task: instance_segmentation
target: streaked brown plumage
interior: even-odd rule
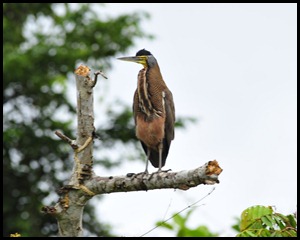
[[[136,62],[141,64],[145,67],[139,71],[138,78],[137,88],[134,94],[133,110],[136,128],[136,136],[140,141],[145,152],[152,165],[160,171],[165,164],[171,142],[174,138],[175,111],[172,94],[165,83],[161,74],[159,66],[155,58],[149,51],[143,49],[138,51],[135,57],[125,57],[119,58],[120,60]],[[146,161],[146,167],[145,172],[148,172],[148,161]]]

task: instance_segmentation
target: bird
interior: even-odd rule
[[[140,64],[144,67],[139,71],[137,79],[137,87],[134,93],[133,102],[133,113],[135,125],[135,133],[137,138],[141,143],[143,149],[147,157],[146,162],[146,167],[144,173],[148,173],[148,162],[150,161],[154,168],[158,168],[157,172],[161,172],[162,167],[165,165],[171,143],[174,138],[175,114],[175,110],[172,92],[169,89],[164,81],[157,61],[150,51],[141,48],[136,54],[136,56],[124,57],[118,58],[119,60],[133,62]]]

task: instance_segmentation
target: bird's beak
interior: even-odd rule
[[[135,56],[131,57],[124,57],[116,58],[123,61],[126,61],[138,63],[143,65],[146,66],[146,61],[147,57],[143,56]]]
[[[135,56],[133,57],[124,57],[116,58],[123,61],[138,62],[139,60],[139,58]]]

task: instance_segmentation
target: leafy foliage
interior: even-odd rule
[[[65,184],[73,164],[73,156],[68,145],[54,135],[54,130],[59,130],[71,138],[75,138],[76,122],[75,107],[67,96],[67,89],[71,87],[74,82],[68,79],[80,62],[96,70],[102,70],[106,73],[111,67],[111,59],[132,47],[137,39],[153,37],[140,29],[140,22],[150,16],[143,12],[122,15],[114,17],[104,16],[101,11],[105,5],[101,4],[33,3],[3,3],[3,89],[3,227],[3,236],[8,236],[12,233],[18,232],[23,236],[53,236],[57,234],[57,226],[56,221],[52,216],[42,216],[40,210],[43,205],[52,205],[58,198],[55,191]],[[140,143],[136,140],[131,110],[131,106],[124,106],[116,101],[110,105],[117,105],[121,111],[115,111],[113,107],[107,112],[106,124],[101,126],[95,126],[100,137],[101,141],[95,141],[95,153],[99,149],[115,149],[116,144],[125,144],[133,149],[131,159],[144,159],[137,156],[142,153]],[[96,219],[94,206],[88,204],[85,208],[83,219],[84,234],[91,236],[112,236],[111,227]],[[118,166],[120,161],[114,161],[110,158],[102,155],[101,159],[95,159],[95,163],[108,168]],[[178,127],[184,127],[184,118],[178,118]]]
[[[116,54],[123,53],[134,44],[135,40],[144,37],[152,37],[142,32],[139,26],[141,21],[148,16],[144,13],[125,15],[114,17],[100,18],[101,14],[93,9],[98,5],[86,4],[70,4],[36,3],[32,4],[4,3],[3,8],[3,88],[3,193],[3,235],[9,237],[10,233],[19,232],[23,236],[52,236],[57,234],[56,220],[50,216],[42,216],[40,210],[43,205],[48,205],[57,200],[55,190],[63,185],[72,167],[72,152],[67,145],[54,135],[54,131],[58,129],[68,136],[72,137],[76,135],[74,131],[75,107],[66,96],[68,74],[73,72],[79,61],[95,69],[108,70],[110,66],[110,61]],[[96,219],[94,207],[89,205],[85,208],[84,227],[89,235],[110,236],[110,228],[106,225],[102,224]],[[121,141],[125,142],[133,138],[132,127],[124,117],[129,112],[126,108],[124,112],[114,115],[113,129],[118,123],[118,128],[130,129],[122,135]],[[113,140],[117,138],[107,129],[107,137]]]
[[[280,213],[275,212],[272,207],[258,205],[250,207],[243,211],[240,218],[236,218],[237,223],[232,226],[235,231],[240,232],[235,236],[240,237],[297,237],[297,221],[295,215],[291,214],[287,215],[286,216]],[[178,213],[174,214],[172,218],[173,222],[168,224],[167,221],[160,221],[156,223],[156,227],[162,227],[171,231],[174,233],[174,236],[181,237],[210,237],[219,236],[219,233],[213,233],[205,226],[201,225],[195,228],[189,228],[187,224],[191,214],[194,212],[194,208],[192,208],[184,215]]]
[[[240,233],[236,236],[241,237],[297,237],[297,222],[295,216],[290,214],[286,216],[282,214],[274,212],[273,208],[259,205],[253,206],[248,208],[242,212],[241,216],[240,229]]]
[[[191,208],[185,215],[179,214],[174,214],[173,221],[174,222],[170,224],[166,222],[162,221],[157,222],[155,225],[160,226],[172,231],[176,234],[176,237],[211,237],[218,236],[218,234],[217,233],[213,233],[205,226],[201,225],[195,228],[190,228],[186,225],[190,217],[191,213],[193,213],[193,208]]]

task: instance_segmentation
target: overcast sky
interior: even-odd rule
[[[114,16],[124,13],[146,11],[151,15],[151,20],[144,20],[142,24],[143,30],[156,36],[154,40],[139,40],[127,55],[132,57],[139,50],[144,48],[152,52],[159,64],[165,81],[173,94],[177,116],[192,116],[198,119],[197,124],[192,124],[185,130],[177,130],[164,168],[176,171],[198,167],[215,158],[223,170],[219,177],[220,184],[212,186],[201,185],[187,191],[175,190],[156,190],[145,192],[115,193],[106,195],[98,205],[99,217],[113,225],[115,233],[121,236],[140,236],[152,228],[156,222],[167,218],[203,197],[215,187],[215,191],[199,204],[188,223],[191,228],[202,224],[223,236],[233,235],[230,227],[245,208],[258,204],[276,206],[276,210],[284,214],[290,214],[296,210],[297,196],[297,162],[296,129],[297,113],[296,108],[297,88],[297,43],[297,8],[296,4],[152,4],[108,4],[98,13]],[[115,60],[112,71],[105,74],[109,77],[109,86],[104,90],[107,101],[118,98],[127,104],[132,104],[133,94],[136,87],[137,75],[142,66],[137,64]],[[96,168],[96,175],[121,175],[131,172],[139,172],[144,170],[144,163],[124,160],[122,167],[111,171]],[[159,228],[145,236],[172,236],[169,231]],[[150,172],[158,170],[149,165]],[[96,111],[94,115],[100,117],[100,113]],[[92,200],[97,202],[97,197]]]

